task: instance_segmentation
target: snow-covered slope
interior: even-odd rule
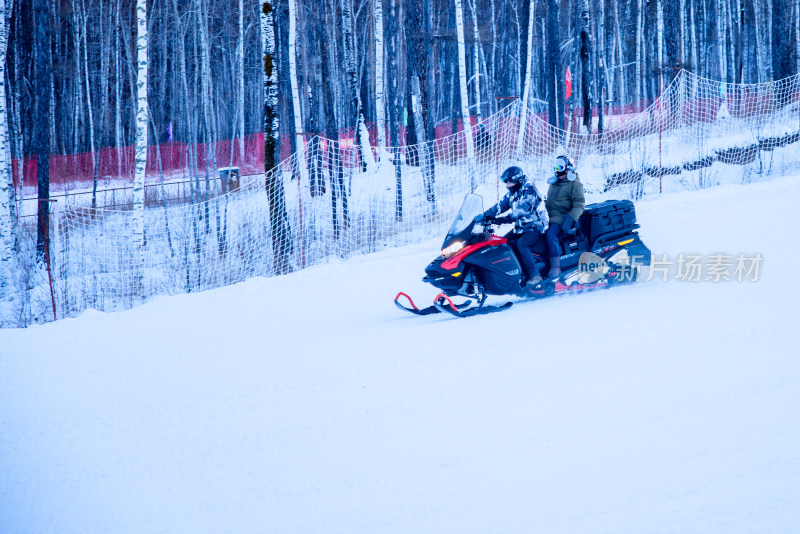
[[[429,533],[629,532],[786,532],[800,530],[800,352],[798,260],[795,211],[800,199],[800,177],[672,195],[637,205],[644,240],[658,254],[761,253],[764,259],[758,282],[642,282],[634,286],[518,304],[504,313],[463,319],[403,315],[390,302],[399,289],[426,305],[436,292],[420,282],[424,265],[436,254],[441,238],[418,245],[203,293],[164,298],[121,314],[84,313],[81,317],[21,330],[0,330],[0,532],[43,532]]]

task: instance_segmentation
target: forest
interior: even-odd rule
[[[469,114],[478,118],[495,112],[511,98],[521,98],[528,79],[531,107],[547,114],[552,125],[563,127],[568,108],[615,114],[650,103],[681,67],[704,77],[732,83],[756,83],[780,79],[799,72],[798,36],[800,0],[602,0],[469,0],[410,2],[395,0],[292,0],[295,21],[290,25],[290,0],[275,0],[270,6],[274,19],[274,64],[277,75],[278,127],[296,149],[297,134],[351,137],[361,115],[373,131],[381,122],[388,146],[418,143],[417,131],[431,139],[438,125],[460,119],[462,100],[459,84],[459,24],[460,17]],[[43,154],[76,154],[135,144],[137,97],[137,17],[135,0],[6,0],[7,54],[5,64],[7,113],[12,158]],[[265,4],[251,0],[146,0],[148,145],[177,141],[194,143],[236,138],[264,131],[264,44],[260,17]],[[412,96],[417,86],[424,129],[413,127]],[[295,51],[294,68],[290,68],[290,48]],[[566,98],[568,70],[572,94]],[[292,72],[298,97],[292,98]]]

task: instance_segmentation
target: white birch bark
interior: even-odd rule
[[[480,51],[480,37],[477,19],[476,0],[469,0],[470,6],[472,11],[474,44],[473,49],[473,70],[475,102],[476,115],[480,123],[481,118],[481,96],[480,73],[480,63],[479,59]]]
[[[765,62],[763,57],[764,53],[763,39],[760,34],[762,13],[761,14],[760,2],[755,2],[754,7],[755,26],[754,30],[756,42],[756,68],[758,77],[757,82],[761,84],[764,80],[764,66]]]
[[[660,81],[659,91],[661,91],[663,86],[662,86],[661,82],[663,74],[662,70],[663,68],[663,36],[664,32],[663,15],[663,9],[662,0],[657,0],[657,51],[657,63],[659,71],[659,83]]]
[[[213,103],[213,84],[210,54],[211,44],[208,35],[208,4],[201,0],[197,1],[197,12],[200,43],[200,56],[201,66],[200,70],[201,90],[201,98],[204,116],[204,121],[206,152],[205,174],[206,178],[206,199],[211,197],[210,169],[215,173],[213,184],[218,184],[216,177],[217,169],[216,150],[217,132],[215,115]],[[206,203],[205,208],[207,214],[210,206]],[[206,225],[210,224],[207,216]]]
[[[530,6],[528,26],[527,55],[522,104],[520,112],[520,124],[516,149],[517,153],[521,152],[523,148],[524,138],[527,124],[528,110],[528,104],[530,89],[531,75],[533,32],[534,8],[534,0],[530,0]]]
[[[87,35],[88,31],[87,24],[88,18],[85,1],[83,0],[80,6],[81,16],[81,27],[82,37],[84,78],[89,126],[89,132],[90,150],[92,154],[93,189],[92,200],[92,207],[96,207],[96,191],[97,169],[97,155],[95,138],[93,108],[93,103],[91,94],[89,65],[88,58],[88,39]]]
[[[618,90],[617,99],[622,107],[626,101],[626,90],[624,70],[622,66],[624,58],[622,44],[622,30],[619,23],[618,6],[613,4],[612,5],[614,12],[615,41],[616,51],[615,49],[617,63],[616,68],[613,70],[616,77]]]
[[[727,28],[726,11],[724,3],[722,0],[717,0],[716,3],[717,18],[718,22],[716,27],[717,29],[717,37],[719,54],[721,83],[727,81],[727,60],[728,56],[726,34]]]
[[[637,19],[636,42],[636,75],[635,86],[636,88],[635,95],[637,111],[642,111],[642,94],[643,72],[642,49],[642,42],[644,38],[643,33],[643,23],[644,17],[642,0],[638,0],[637,5]]]
[[[680,0],[679,4],[680,14],[679,18],[680,20],[680,52],[679,58],[682,68],[685,64],[685,54],[686,44],[685,37],[686,25],[685,4],[685,0]]]
[[[382,152],[386,146],[385,117],[384,88],[384,46],[383,42],[384,34],[383,23],[382,0],[374,0],[375,38],[375,51],[376,97],[375,101],[376,105],[377,130],[378,150],[378,157],[380,162]]]
[[[363,116],[363,111],[356,69],[355,46],[353,32],[352,10],[350,0],[339,0],[341,5],[343,50],[349,87],[356,112],[356,124],[354,136],[354,143],[358,143],[360,153],[369,172],[373,171],[375,166],[374,156],[369,141],[369,136]]]
[[[140,265],[143,266],[144,254],[144,194],[145,174],[147,162],[147,134],[148,120],[147,83],[148,65],[146,0],[137,0],[136,8],[137,20],[137,35],[136,39],[137,51],[137,100],[136,123],[135,156],[135,168],[133,192],[134,199],[132,220],[133,232],[133,244],[138,250]]]
[[[273,60],[275,53],[275,37],[273,21],[272,5],[270,1],[268,9],[262,8],[260,17],[262,44],[263,55],[269,57],[272,65],[272,71],[269,77],[265,73],[263,78],[264,84],[264,93],[265,107],[272,111],[270,124],[265,124],[266,128],[276,144],[279,142],[279,113],[277,113],[277,94],[278,82],[277,69]],[[273,169],[265,169],[266,172]]]
[[[492,36],[491,59],[491,69],[489,73],[489,83],[493,84],[489,90],[490,100],[489,104],[492,114],[497,111],[496,99],[492,99],[491,96],[497,86],[497,80],[495,76],[497,57],[497,51],[498,47],[497,42],[497,30],[496,9],[495,0],[491,0],[490,8]]]
[[[598,64],[601,70],[600,86],[596,90],[596,97],[599,104],[598,132],[602,132],[606,123],[605,110],[606,91],[611,87],[609,80],[609,71],[607,58],[605,32],[605,22],[606,18],[605,9],[605,2],[601,0],[599,8],[599,19],[597,23],[598,27],[598,48],[597,53],[599,56]]]
[[[238,23],[239,39],[238,37],[237,50],[238,72],[239,77],[238,84],[238,108],[239,160],[241,166],[244,162],[245,151],[244,140],[244,133],[245,129],[244,124],[245,88],[244,51],[244,7],[243,0],[239,0]]]
[[[772,64],[773,36],[772,20],[773,4],[773,0],[765,0],[766,8],[766,24],[764,25],[766,33],[766,42],[765,51],[766,59],[765,63],[767,71],[767,81],[772,81],[774,78],[774,74]]]
[[[121,109],[122,105],[121,87],[123,82],[121,67],[123,61],[120,42],[121,37],[120,32],[121,23],[120,20],[120,8],[121,0],[118,0],[115,7],[115,52],[114,57],[115,81],[114,85],[115,95],[115,129],[116,147],[118,151],[117,163],[118,177],[123,177],[123,164],[122,149],[125,145],[122,133],[122,125],[121,121],[122,113]],[[138,0],[137,1],[137,18],[138,16]]]
[[[697,53],[695,15],[695,7],[693,3],[690,3],[689,9],[690,41],[691,64],[695,74],[699,74],[698,53]]]
[[[297,47],[296,35],[297,29],[297,19],[296,0],[289,0],[289,40],[288,44],[289,66],[290,84],[291,86],[294,115],[293,119],[295,128],[297,145],[297,162],[303,183],[307,183],[307,173],[304,141],[299,93],[297,78],[297,65],[296,61]]]
[[[473,137],[469,111],[469,104],[467,86],[466,58],[464,36],[463,11],[462,0],[455,0],[459,67],[459,78],[461,101],[461,112],[467,147],[467,156],[469,160],[471,174],[474,182],[474,161],[475,153]]]
[[[9,317],[16,308],[15,259],[14,251],[16,222],[12,216],[12,204],[14,196],[10,159],[9,135],[6,105],[6,93],[5,76],[7,41],[7,29],[5,13],[5,0],[0,0],[0,318]]]

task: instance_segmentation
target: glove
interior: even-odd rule
[[[475,222],[478,224],[485,226],[489,224],[491,224],[495,221],[495,217],[488,215],[482,214],[475,217]]]
[[[571,235],[575,235],[577,230],[573,217],[569,215],[566,215],[563,220],[562,225],[562,231],[566,234]]]
[[[507,224],[513,222],[512,218],[508,216],[505,217],[495,218],[494,221],[497,224]]]

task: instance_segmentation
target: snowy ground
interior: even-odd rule
[[[635,532],[787,532],[800,530],[800,328],[796,208],[800,201],[800,176],[757,184],[670,195],[637,204],[643,238],[655,253],[761,253],[764,258],[758,282],[643,282],[630,287],[517,304],[504,313],[465,319],[405,316],[390,303],[401,288],[427,306],[435,291],[420,282],[424,265],[436,254],[441,238],[418,245],[203,293],[165,298],[121,314],[85,313],[81,317],[21,330],[0,330],[0,532],[45,532],[426,533]]]

